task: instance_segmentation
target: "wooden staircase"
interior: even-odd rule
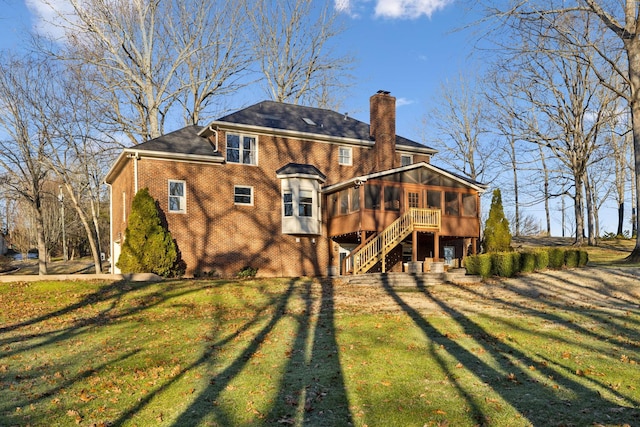
[[[345,265],[347,274],[360,274],[365,273],[379,262],[382,262],[382,273],[386,271],[385,260],[386,255],[399,244],[415,230],[432,230],[436,231],[440,230],[441,220],[441,211],[437,209],[427,209],[411,208],[398,218],[380,233],[367,240],[364,244],[357,248],[347,256]]]

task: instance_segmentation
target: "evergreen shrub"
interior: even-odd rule
[[[543,249],[539,249],[534,252],[536,261],[535,264],[535,270],[538,271],[542,271],[548,268],[549,264],[549,254],[548,250]]]
[[[532,251],[526,251],[521,253],[520,271],[524,273],[530,273],[535,271],[536,267],[536,253]]]
[[[489,215],[485,223],[483,247],[485,252],[489,253],[494,252],[502,252],[511,250],[511,241],[512,237],[510,232],[509,223],[505,216],[502,203],[500,189],[495,189],[493,195]]]
[[[116,265],[124,273],[154,273],[164,277],[176,276],[181,274],[178,252],[177,247],[170,233],[163,224],[158,207],[146,188],[139,190],[133,199],[131,211],[125,233],[125,238],[120,256]]]
[[[564,250],[559,248],[552,248],[548,250],[549,256],[549,268],[554,269],[561,269],[564,265],[565,261],[565,257]]]
[[[245,266],[237,273],[237,277],[240,278],[252,278],[256,276],[258,270],[257,268],[253,268],[249,266]]]
[[[478,272],[475,274],[479,274],[481,277],[486,278],[491,277],[493,271],[492,264],[492,258],[491,254],[482,254],[477,256],[478,258]]]
[[[491,258],[492,264],[492,270],[495,275],[502,277],[512,277],[519,272],[520,254],[517,252],[501,252],[499,253],[494,253]]]
[[[570,249],[565,251],[565,258],[564,262],[567,268],[574,268],[578,267],[579,263],[580,255],[580,250]]]
[[[587,265],[588,264],[589,256],[587,251],[581,250],[579,252],[579,260],[578,265],[579,267],[583,267]]]
[[[464,260],[464,266],[466,270],[466,273],[470,275],[479,275],[479,263],[480,263],[478,255],[473,255],[466,257]]]

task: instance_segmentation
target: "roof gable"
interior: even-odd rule
[[[131,148],[136,150],[145,151],[171,153],[188,155],[211,156],[221,156],[221,153],[216,152],[215,148],[207,139],[198,135],[204,127],[192,125],[177,130],[137,145]]]
[[[348,187],[355,185],[360,185],[368,180],[377,179],[385,179],[397,174],[412,175],[411,173],[418,170],[423,169],[432,175],[438,175],[463,187],[471,188],[482,193],[486,190],[488,186],[466,177],[445,170],[428,163],[422,162],[417,163],[397,168],[355,177],[346,181],[326,186],[323,188],[323,192],[330,193]],[[434,181],[432,177],[425,176],[419,180],[421,182],[416,181],[413,176],[409,176],[401,181],[404,182],[413,182],[422,184],[441,185],[440,183]]]

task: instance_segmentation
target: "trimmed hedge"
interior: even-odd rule
[[[512,277],[519,273],[529,273],[535,271],[540,271],[550,268],[556,269],[582,267],[588,263],[588,252],[581,250],[573,249],[551,248],[533,250],[532,251],[518,252],[502,252],[470,256],[465,259],[465,267],[469,275],[479,275],[484,278],[494,275],[502,277]]]
[[[554,269],[560,269],[564,266],[565,260],[565,250],[560,248],[551,248],[549,251],[549,268]]]
[[[536,253],[534,252],[527,251],[521,253],[521,258],[520,271],[523,273],[530,273],[536,271]]]
[[[587,265],[589,259],[589,255],[588,252],[582,250],[580,251],[579,252],[579,260],[578,265],[579,267],[583,267]]]
[[[465,258],[465,267],[468,274],[475,275],[479,275],[484,278],[490,277],[493,273],[492,268],[491,254],[482,254],[478,255],[475,255]]]
[[[516,252],[499,252],[497,253],[493,253],[491,258],[492,264],[492,270],[495,275],[503,277],[511,277],[520,271],[520,253]]]
[[[564,265],[569,268],[574,268],[578,267],[579,263],[580,255],[580,251],[578,250],[566,250],[564,256]]]
[[[537,271],[541,271],[546,270],[549,266],[549,254],[548,250],[540,249],[535,251],[536,263],[535,270]]]

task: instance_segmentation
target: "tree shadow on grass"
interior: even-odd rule
[[[85,348],[83,343],[93,332],[109,326],[117,325],[121,321],[129,321],[131,316],[143,318],[148,311],[174,298],[179,298],[203,289],[191,286],[176,286],[175,282],[154,283],[118,281],[106,284],[99,283],[87,284],[93,290],[82,296],[75,302],[60,308],[47,310],[45,304],[39,313],[31,311],[29,300],[15,302],[27,304],[22,308],[24,320],[0,327],[0,357],[6,364],[0,365],[0,383],[10,388],[13,397],[9,399],[7,393],[0,401],[0,419],[19,419],[20,413],[15,410],[26,406],[45,408],[53,402],[59,402],[67,392],[78,384],[84,384],[92,377],[116,366],[128,364],[130,360],[139,356],[141,349],[134,344],[131,348],[113,352],[108,351],[107,343],[91,343],[93,347]],[[46,408],[44,413],[36,412],[28,417],[29,422],[48,424]],[[123,299],[133,292],[138,296],[138,301],[123,303]],[[83,395],[84,403],[94,400],[95,396]],[[95,353],[95,345],[106,348],[105,352]],[[14,287],[24,286],[26,290],[33,285],[16,283]],[[85,354],[91,354],[91,359],[84,359]],[[44,294],[45,299],[56,290]]]
[[[266,418],[266,425],[281,424],[299,425],[301,420],[303,425],[316,426],[330,426],[353,425],[352,417],[349,410],[349,406],[343,374],[339,359],[334,320],[334,292],[332,280],[328,279],[321,282],[322,289],[318,308],[314,308],[311,283],[307,282],[304,289],[306,309],[296,317],[296,335],[291,357],[287,361],[283,376],[280,382],[278,394],[272,409]]]
[[[330,281],[322,282],[320,301],[314,301],[313,286],[320,286],[309,279],[302,281],[294,279],[289,284],[285,293],[271,303],[275,307],[269,320],[252,338],[238,357],[209,381],[209,385],[195,398],[172,425],[179,426],[197,425],[206,419],[213,419],[218,425],[234,425],[233,413],[238,408],[229,408],[217,401],[233,380],[247,369],[251,358],[259,352],[264,343],[280,322],[287,318],[294,321],[294,337],[278,387],[277,394],[269,412],[265,414],[257,413],[252,425],[294,425],[326,426],[349,425],[351,421],[342,372],[339,363],[333,315],[333,286]],[[230,340],[229,338],[214,343],[202,357],[184,372],[193,369],[198,365],[216,365],[216,350]],[[286,308],[295,292],[300,293],[305,307],[301,310],[291,312]],[[129,412],[135,413],[135,408]]]
[[[388,294],[424,333],[427,339],[439,345],[449,357],[453,357],[458,363],[457,367],[463,368],[485,383],[506,402],[534,425],[585,425],[595,423],[637,423],[640,418],[638,403],[616,393],[611,393],[619,403],[605,402],[609,412],[602,412],[603,398],[601,391],[606,387],[602,384],[593,385],[583,377],[579,378],[565,367],[557,366],[535,354],[520,350],[517,344],[499,338],[466,314],[434,295],[421,280],[417,279],[417,286],[424,296],[433,302],[463,330],[463,334],[472,338],[482,349],[483,357],[466,348],[454,338],[435,327],[424,315],[407,303],[384,278],[383,287]],[[471,385],[458,377],[451,364],[446,363],[444,356],[433,353],[438,363],[451,380],[470,409],[469,418],[480,425],[492,424],[491,416],[486,409],[485,394],[473,389]]]

